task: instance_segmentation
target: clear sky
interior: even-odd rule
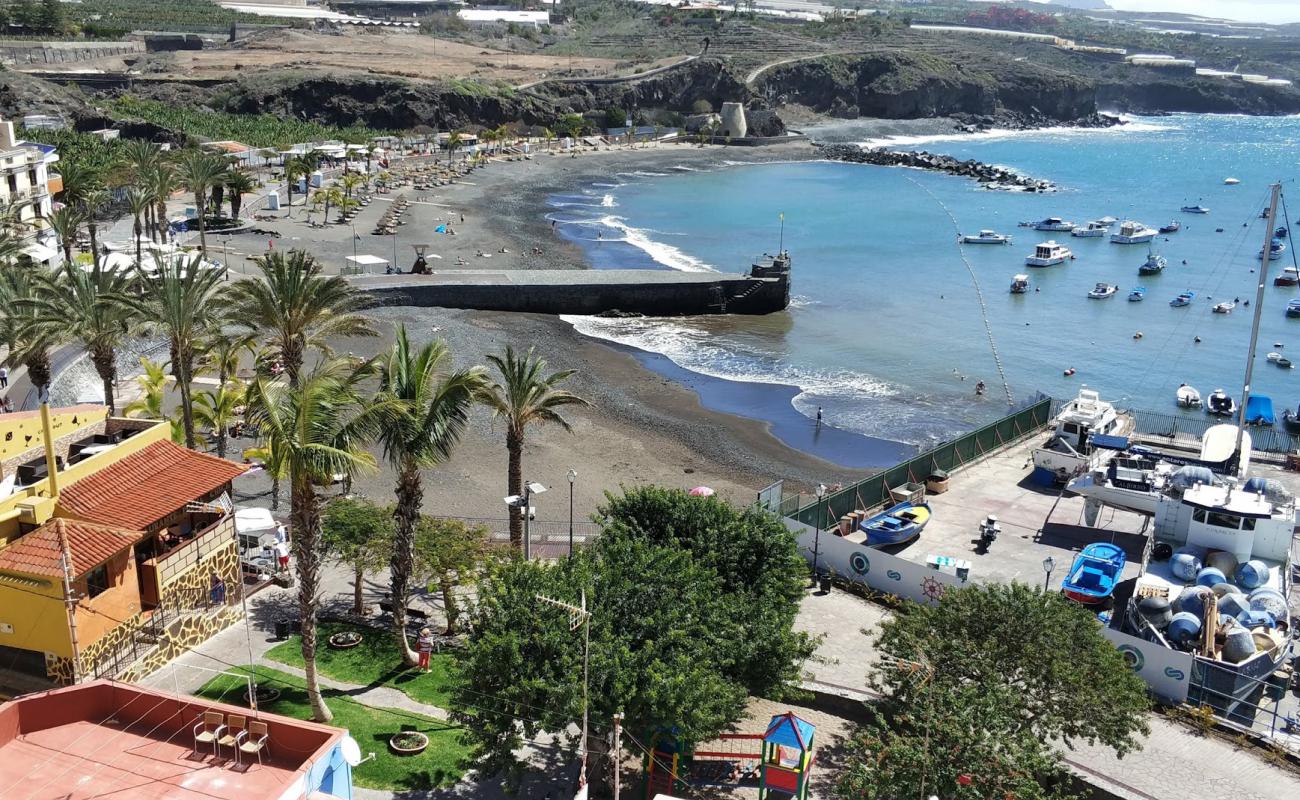
[[[1284,23],[1300,22],[1300,0],[1107,0],[1109,6],[1119,10],[1177,12],[1213,17],[1257,22]]]

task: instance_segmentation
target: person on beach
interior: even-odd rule
[[[273,550],[277,558],[278,568],[280,572],[287,572],[289,568],[289,547],[287,543],[282,541],[277,541],[273,547]]]
[[[426,627],[421,629],[419,637],[417,641],[418,663],[417,668],[422,672],[429,672],[429,664],[434,642],[430,627]]]
[[[823,410],[821,406],[818,406],[816,414],[816,422],[819,427],[823,420]]]

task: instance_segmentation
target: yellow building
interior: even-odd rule
[[[240,571],[229,491],[231,481],[245,470],[243,466],[172,444],[167,422],[109,417],[103,406],[86,405],[64,408],[7,414],[0,416],[0,692],[9,694],[101,676],[137,678],[227,626],[239,617]]]

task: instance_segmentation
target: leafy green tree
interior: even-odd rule
[[[379,398],[392,403],[399,411],[380,433],[385,456],[397,473],[394,541],[391,564],[391,590],[394,632],[405,662],[412,666],[417,662],[407,639],[405,610],[415,563],[415,531],[423,499],[422,470],[440,465],[449,458],[468,422],[470,409],[487,384],[486,372],[480,367],[451,371],[451,353],[443,341],[435,340],[417,348],[412,347],[404,325],[396,330],[396,340],[380,367]]]
[[[42,0],[40,7],[37,12],[37,26],[42,33],[52,35],[59,35],[65,31],[67,24],[60,0]]]
[[[243,201],[243,195],[252,192],[256,187],[254,180],[245,172],[238,170],[232,170],[226,180],[225,186],[231,211],[231,218],[238,221]]]
[[[240,385],[225,385],[201,392],[193,398],[193,416],[191,421],[211,431],[217,441],[217,455],[223,458],[227,456],[228,428],[241,417],[237,410],[245,404],[245,391]],[[197,439],[202,439],[200,435],[190,432]]]
[[[12,8],[12,16],[14,23],[26,29],[30,32],[35,32],[40,26],[40,12],[34,0],[16,0]]]
[[[570,431],[570,425],[557,410],[566,405],[587,405],[587,401],[558,386],[574,374],[576,370],[563,370],[546,375],[547,363],[530,349],[521,356],[508,345],[503,355],[489,355],[487,359],[501,377],[482,394],[484,402],[493,410],[494,415],[505,420],[508,457],[508,494],[523,495],[522,455],[527,430],[530,426],[551,423]],[[523,508],[512,506],[510,510],[510,533],[512,545],[523,548]]]
[[[743,607],[755,601],[750,591],[729,591],[728,580],[713,564],[728,561],[668,540],[669,536],[651,537],[627,524],[610,524],[594,544],[557,563],[527,562],[517,558],[491,563],[478,586],[478,601],[470,612],[471,632],[462,660],[465,683],[456,692],[456,717],[467,723],[466,731],[479,767],[487,774],[502,773],[510,780],[518,776],[515,750],[540,731],[559,732],[581,718],[583,698],[583,631],[570,631],[568,614],[538,603],[537,594],[575,603],[584,591],[590,612],[590,719],[607,720],[615,711],[624,711],[628,731],[644,732],[662,726],[676,727],[686,741],[707,741],[742,716],[747,694],[761,690],[777,695],[814,643],[789,631],[797,600],[774,601],[761,625],[786,629],[786,634],[803,640],[801,647],[785,650],[789,662],[769,665],[771,675],[758,675],[735,654],[749,652],[748,639],[777,640],[783,637],[754,628]],[[682,497],[701,510],[700,529],[711,520],[721,525],[712,538],[729,552],[757,538],[744,512],[721,513],[721,501]],[[786,532],[781,547],[772,547],[767,568],[779,573],[763,579],[781,585],[798,585],[806,576],[793,535]],[[483,696],[494,696],[493,709],[482,709]],[[513,710],[522,721],[492,711]]]
[[[456,587],[475,582],[479,571],[488,555],[488,544],[490,533],[486,527],[467,525],[459,520],[421,516],[415,531],[415,561],[414,574],[420,580],[428,583],[431,591],[435,588],[442,596],[447,625],[445,631],[446,635],[456,635],[461,611],[456,595]]]
[[[958,795],[962,784],[973,786],[972,796],[1059,799],[1071,797],[1064,767],[1053,745],[1103,744],[1121,756],[1140,747],[1139,735],[1147,733],[1146,715],[1149,705],[1145,685],[1104,637],[1092,615],[1058,595],[1019,584],[979,584],[945,593],[937,605],[911,605],[881,626],[878,648],[885,657],[871,680],[884,697],[859,733],[838,792],[846,800],[890,800],[915,796],[919,785],[941,796]]]
[[[394,530],[392,509],[383,507],[363,498],[339,497],[329,502],[325,508],[322,531],[323,543],[326,552],[336,556],[353,569],[354,590],[353,613],[359,615],[365,614],[364,593],[364,575],[382,570],[391,557]]]

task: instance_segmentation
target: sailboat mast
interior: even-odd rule
[[[1266,276],[1281,191],[1281,183],[1274,183],[1271,188],[1271,197],[1258,273],[1259,280],[1243,384],[1241,405],[1239,411],[1238,430],[1235,453],[1240,461],[1245,430],[1248,399],[1250,395],[1259,329],[1262,313],[1262,305],[1266,283]]]

